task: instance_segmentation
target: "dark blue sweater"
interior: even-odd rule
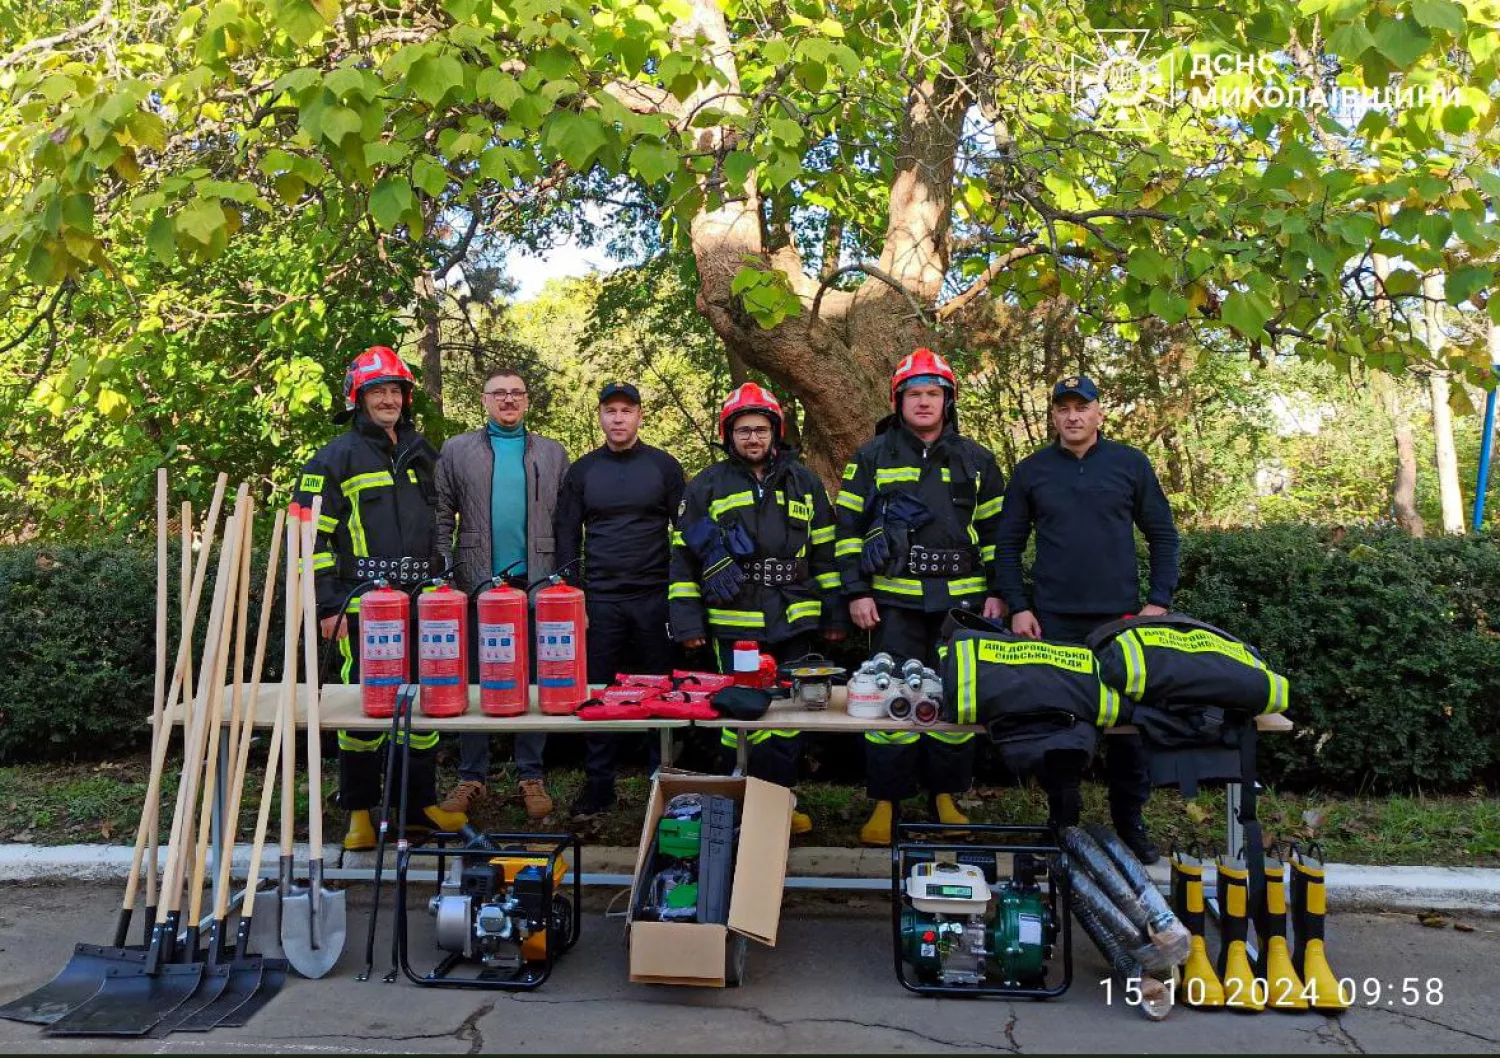
[[[1151,574],[1147,602],[1169,607],[1178,581],[1178,539],[1169,504],[1147,456],[1137,448],[1101,437],[1080,459],[1056,442],[1019,462],[1010,480],[999,525],[996,552],[997,576],[1002,597],[1012,613],[1032,609],[1046,612],[1124,615],[1138,610],[1140,599],[1133,526],[1139,526],[1149,545]],[[1034,527],[1037,539],[1034,569],[1035,600],[1026,598],[1022,580],[1022,555]]]

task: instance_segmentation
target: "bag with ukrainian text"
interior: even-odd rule
[[[1095,630],[1086,641],[1098,657],[1099,671],[1105,683],[1136,703],[1164,710],[1209,705],[1246,716],[1285,713],[1289,700],[1289,681],[1267,667],[1255,649],[1229,633],[1180,613],[1151,617],[1134,617],[1111,622]]]
[[[944,699],[941,717],[945,722],[985,726],[1008,767],[1017,774],[1030,774],[1044,766],[1047,753],[1072,750],[1091,758],[1098,746],[1099,729],[1123,722],[1121,696],[1101,680],[1094,654],[1087,647],[1021,638],[975,615],[953,612],[954,624],[943,660]]]

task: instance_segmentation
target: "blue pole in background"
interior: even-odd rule
[[[1493,388],[1487,398],[1479,461],[1472,522],[1472,530],[1477,533],[1482,531],[1484,510],[1494,435],[1494,428],[1496,415],[1497,393]]]

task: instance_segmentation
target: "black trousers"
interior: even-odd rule
[[[921,732],[908,728],[902,730],[864,733],[868,796],[874,800],[897,801],[916,795],[921,788],[935,794],[962,794],[972,786],[974,757],[973,734]],[[912,657],[937,670],[939,634],[946,615],[896,607],[887,603],[880,606],[880,622],[872,632],[873,649],[891,654],[898,664]]]
[[[801,753],[801,733],[795,730],[753,729],[745,732],[749,743],[746,775],[787,787],[795,785]],[[778,643],[760,643],[761,650],[773,656],[779,664],[799,659],[814,649],[814,634],[804,633]],[[720,673],[732,672],[734,638],[711,640]],[[722,728],[721,743],[726,752],[726,770],[732,771],[736,763],[740,732],[733,728]]]
[[[1109,735],[1103,738],[1110,815],[1117,825],[1138,821],[1151,789],[1149,763],[1141,736],[1137,734]],[[1081,810],[1081,779],[1089,760],[1082,754],[1069,751],[1048,754],[1038,779],[1048,796],[1050,820],[1061,826],[1077,824]],[[1044,638],[1051,641],[1081,644],[1096,627],[1118,618],[1120,614],[1059,614],[1035,611]]]
[[[590,596],[586,602],[588,625],[586,642],[588,679],[591,684],[612,684],[617,674],[666,674],[673,670],[673,647],[667,630],[668,604],[664,584],[661,591],[622,599],[600,599]],[[612,790],[617,772],[618,753],[623,739],[636,736],[602,733],[584,736],[586,745],[585,773],[590,787]],[[659,752],[653,738],[651,752],[654,761]]]
[[[384,772],[384,753],[388,751],[390,722],[371,719],[372,728],[338,731],[339,763],[339,806],[348,811],[373,809],[380,805]],[[410,771],[408,802],[414,817],[424,807],[437,803],[435,751],[439,733],[413,731],[411,735]],[[348,637],[319,645],[333,654],[324,668],[336,683],[355,684],[359,683],[360,629],[358,614],[347,614]],[[408,629],[407,639],[415,654],[416,637]],[[416,679],[416,661],[414,655],[411,661],[412,678]],[[397,803],[398,791],[392,790],[392,802]]]

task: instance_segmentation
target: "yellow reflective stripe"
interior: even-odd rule
[[[923,733],[928,737],[950,745],[961,745],[976,737],[974,732],[948,732],[928,731]]]
[[[941,470],[941,480],[945,483],[951,483],[951,470],[944,466]]]
[[[878,591],[885,591],[895,594],[914,596],[920,597],[923,593],[921,581],[915,579],[875,576],[872,582],[873,588]]]
[[[840,575],[835,571],[816,575],[816,582],[821,589],[828,590],[836,590],[840,585]]]
[[[862,553],[863,543],[861,539],[857,538],[845,538],[837,541],[835,548],[835,556],[856,555]]]
[[[834,541],[836,536],[836,526],[830,525],[815,529],[810,533],[810,542],[815,546],[820,545]]]
[[[983,577],[969,577],[950,580],[948,584],[949,595],[958,595],[979,593],[986,590],[986,583]]]
[[[362,596],[356,596],[347,604],[345,612],[351,614],[358,614],[360,611]]]
[[[800,730],[784,729],[763,729],[752,732],[752,742],[763,741],[768,738],[776,737],[783,738],[792,738],[796,737],[800,734]]]
[[[672,582],[669,587],[668,599],[690,598],[701,598],[701,591],[697,583],[691,582]]]
[[[822,611],[822,603],[818,600],[806,600],[790,604],[786,609],[786,619],[789,624],[808,618],[816,618],[820,616]]]
[[[440,732],[433,731],[431,732],[412,732],[410,740],[410,748],[417,750],[427,750],[434,749],[438,744]],[[398,744],[404,737],[404,732],[397,735]]]
[[[921,468],[909,466],[877,469],[875,473],[875,481],[878,488],[895,482],[917,482],[920,477]]]
[[[387,737],[385,733],[381,733],[370,738],[363,738],[353,732],[340,730],[337,733],[338,748],[343,751],[354,752],[374,752],[379,750],[384,743]]]
[[[885,732],[869,731],[864,733],[867,741],[876,745],[907,745],[914,744],[920,739],[920,733],[913,731],[897,731]]]
[[[1289,684],[1286,678],[1266,669],[1270,684],[1268,703],[1263,714],[1278,714],[1286,712],[1289,702]]]
[[[857,464],[854,462],[848,462],[845,467],[842,476],[843,481],[853,480],[857,474]]]
[[[407,473],[409,481],[414,484],[418,482],[418,478],[414,469],[408,469]]]
[[[333,568],[336,564],[335,555],[331,552],[315,552],[312,557],[312,567],[315,571]]]
[[[957,645],[957,689],[956,720],[961,725],[977,723],[977,667],[975,643],[974,639],[964,639]]]
[[[340,488],[344,495],[349,496],[368,488],[395,485],[391,474],[387,471],[360,474],[340,482]]]
[[[966,528],[970,543],[975,546],[979,546],[979,536],[975,527],[971,521]]]
[[[1101,680],[1099,684],[1100,692],[1098,727],[1112,727],[1118,718],[1121,704],[1119,695]]]
[[[979,505],[973,514],[973,521],[984,520],[996,516],[1002,512],[1004,499],[1003,495],[991,499]]]
[[[765,628],[765,619],[762,613],[755,611],[748,611],[726,610],[710,608],[706,612],[710,623],[725,626],[747,628]]]
[[[843,507],[856,513],[862,513],[865,507],[865,501],[863,497],[844,488],[839,494],[835,502],[839,506]]]
[[[1142,645],[1131,629],[1119,638],[1126,671],[1126,679],[1125,694],[1133,700],[1139,701],[1144,694],[1146,679],[1146,666]]]
[[[362,521],[359,499],[355,497],[352,503],[348,525],[351,544],[351,549],[356,557],[369,557],[368,545]]]
[[[738,746],[738,729],[725,728],[721,730],[721,744],[735,750]]]
[[[735,508],[754,506],[754,495],[747,490],[712,501],[709,506],[710,516],[716,519],[720,515]]]
[[[326,515],[320,515],[319,520],[318,527],[321,532],[328,534],[334,533],[339,523],[336,518]]]
[[[982,561],[990,562],[994,560],[996,553],[996,545],[986,545],[981,548],[981,555]]]
[[[685,547],[686,545],[681,533],[677,531],[673,531],[670,535],[670,541],[673,546],[678,546]]]

